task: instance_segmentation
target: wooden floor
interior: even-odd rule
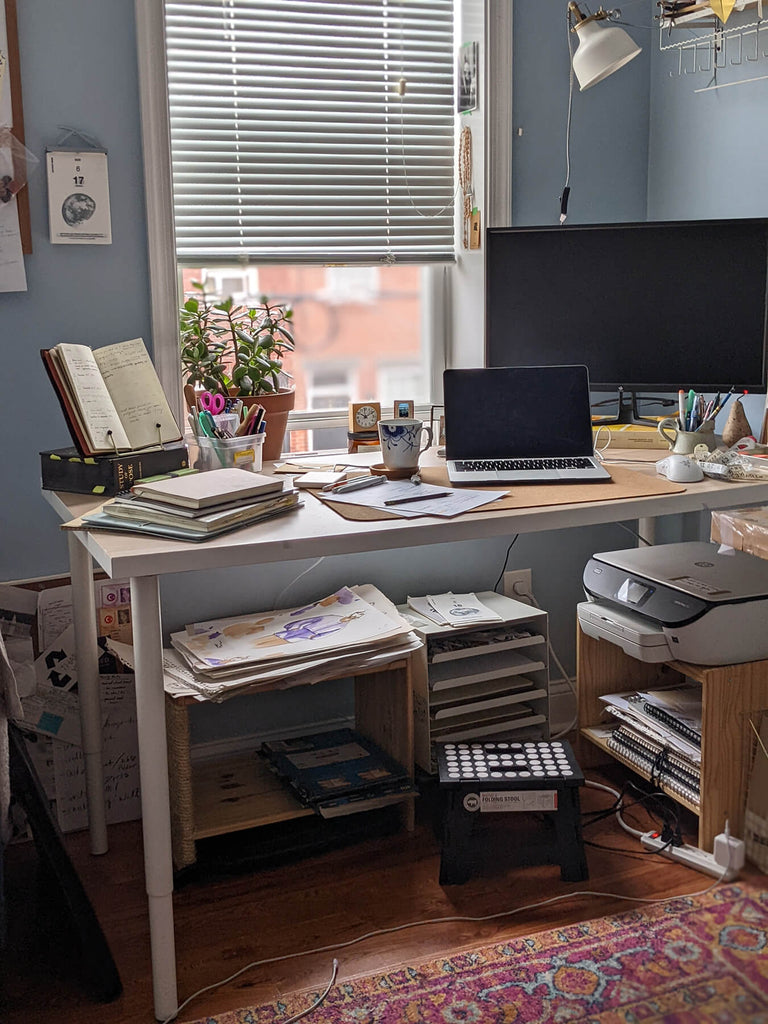
[[[700,891],[713,879],[641,851],[638,843],[611,818],[584,830],[585,840],[628,852],[622,854],[588,845],[589,883],[561,883],[558,866],[502,867],[459,886],[438,886],[439,847],[427,798],[422,801],[416,832],[367,840],[278,868],[188,882],[177,890],[174,899],[180,1001],[251,963],[270,959],[274,962],[251,968],[231,983],[194,999],[179,1015],[178,1021],[193,1021],[226,1010],[286,998],[291,1013],[307,1005],[307,998],[290,998],[290,993],[322,989],[330,976],[333,956],[339,959],[339,980],[522,934],[526,934],[638,906],[607,895],[567,895],[577,890],[649,898]],[[9,899],[9,947],[0,958],[0,1020],[7,1024],[151,1024],[153,1018],[147,913],[143,885],[141,830],[137,822],[110,827],[110,853],[101,857],[90,856],[86,832],[67,837],[67,845],[108,939],[124,985],[124,993],[110,1004],[94,1003],[76,976],[75,946],[64,926],[46,928],[35,894],[36,856],[32,844],[13,845],[6,854],[6,886]],[[394,929],[409,922],[460,915],[481,916],[508,910],[519,912],[487,922],[458,921],[414,927],[368,938],[334,952],[298,953],[352,940],[378,929]],[[610,806],[609,794],[585,788],[581,796],[582,812]],[[644,830],[656,823],[641,812],[631,811],[626,820]],[[615,784],[623,777],[617,767],[609,776],[590,770],[587,777]],[[566,899],[540,907],[529,906],[565,893]],[[693,841],[693,819],[687,819],[685,839]],[[753,868],[745,876],[765,882]]]

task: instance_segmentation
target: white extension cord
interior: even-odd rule
[[[644,848],[724,881],[730,881],[736,878],[745,861],[745,849],[743,841],[730,835],[727,831],[716,836],[714,843],[714,852],[710,854],[696,847],[685,844],[676,847],[662,839],[660,832],[652,831],[643,834],[639,839]]]

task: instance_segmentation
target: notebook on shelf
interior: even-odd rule
[[[444,390],[446,461],[449,478],[453,484],[574,482],[607,481],[611,476],[594,456],[588,373],[586,365],[452,369],[444,371]]]

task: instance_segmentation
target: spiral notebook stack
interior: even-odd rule
[[[619,722],[607,741],[608,748],[652,781],[696,807],[700,801],[701,735],[701,687],[694,683],[685,684],[664,689],[608,694],[600,698],[606,705],[606,710]]]

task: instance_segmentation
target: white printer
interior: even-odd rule
[[[685,542],[594,554],[584,569],[583,584],[588,600],[577,605],[580,628],[590,636],[611,641],[641,661],[658,662],[674,659],[708,665],[734,664],[768,658],[768,560],[706,542]]]

